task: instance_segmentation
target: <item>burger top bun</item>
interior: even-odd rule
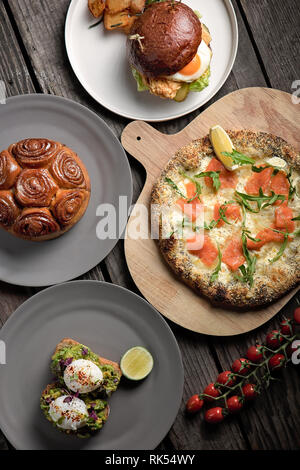
[[[191,8],[184,4],[176,1],[167,1],[165,2],[152,4],[145,11],[135,22],[131,30],[127,40],[127,49],[129,61],[133,67],[137,69],[143,75],[149,77],[156,77],[172,75],[180,70],[188,64],[196,54],[197,50],[202,38],[202,27],[198,17]]]

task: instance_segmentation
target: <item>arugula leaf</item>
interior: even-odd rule
[[[230,204],[225,202],[219,209],[219,218],[225,222],[226,224],[231,225],[232,225],[228,220],[226,216],[225,209],[226,211],[226,207],[222,207],[224,204],[224,206]]]
[[[219,220],[213,220],[207,225],[206,221],[205,223],[204,221],[204,229],[207,230],[211,230],[216,227],[217,223],[218,225]]]
[[[280,233],[284,233],[284,239],[283,243],[280,248],[277,254],[273,259],[269,260],[270,263],[273,263],[277,261],[283,254],[287,246],[289,234],[288,232],[280,232],[276,230],[273,230]]]
[[[228,152],[220,152],[225,156],[226,156],[230,157],[233,161],[234,164],[242,165],[251,164],[251,165],[255,164],[255,160],[233,149],[232,153]]]
[[[245,193],[240,193],[236,191],[235,194],[236,198],[237,196],[237,201],[243,208],[248,210],[248,211],[253,213],[257,213],[260,211],[258,210],[254,210],[248,201],[244,196],[248,196],[243,194]],[[245,211],[244,213],[244,219],[245,217]]]
[[[266,169],[267,168],[272,168],[274,169],[272,175],[276,175],[278,172],[282,170],[282,168],[274,166],[275,165],[265,164],[264,165],[264,166],[257,167],[253,165],[252,167],[252,171],[258,173],[259,173]]]
[[[216,191],[218,191],[221,185],[219,176],[220,172],[221,171],[204,171],[206,172],[202,172],[194,176],[195,178],[210,177],[211,177],[213,182],[213,186]]]
[[[167,177],[165,177],[165,182],[166,182],[179,194],[182,198],[187,199],[187,198],[178,187],[173,181],[173,180]]]
[[[252,232],[248,231],[250,230],[244,229],[245,235],[246,233],[247,238],[254,242],[260,242],[261,240],[261,239],[253,237],[249,234]]]
[[[201,194],[202,190],[202,188],[199,182],[197,181],[192,177],[188,175],[183,171],[179,171],[180,174],[184,177],[188,179],[193,183],[195,184],[196,188],[196,195],[191,200],[195,199],[195,197],[197,197]]]
[[[219,244],[218,245],[218,263],[215,269],[210,277],[210,282],[213,282],[217,280],[218,276],[219,273],[221,269],[222,257],[222,256]]]
[[[244,206],[250,211],[256,213],[270,205],[274,204],[277,200],[281,200],[283,201],[285,200],[285,196],[276,194],[272,191],[270,196],[268,195],[264,195],[261,187],[259,190],[259,194],[258,196],[250,195],[236,191],[235,192],[235,193],[240,199]],[[257,203],[257,207],[258,209],[256,212],[247,201],[252,201]],[[264,206],[263,202],[265,202]]]
[[[298,217],[292,218],[293,221],[300,221],[300,215],[296,216]]]
[[[242,274],[242,276],[240,276],[236,275],[236,278],[242,282],[247,283],[252,287],[254,281],[253,277],[256,269],[256,263],[257,259],[255,255],[251,255],[247,247],[247,238],[249,238],[249,231],[247,230],[243,230],[242,233],[242,241],[243,253],[246,259],[247,265],[247,266],[243,265],[239,268]]]
[[[287,178],[290,185],[289,190],[288,200],[291,200],[294,194],[295,192],[296,194],[296,186],[295,188],[292,184],[291,175],[292,177],[292,171],[291,169],[287,175]]]

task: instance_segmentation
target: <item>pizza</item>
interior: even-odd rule
[[[151,198],[153,223],[158,225],[158,242],[161,253],[169,265],[180,279],[216,304],[241,309],[259,306],[272,302],[297,285],[300,279],[300,154],[282,138],[267,133],[243,130],[239,131],[227,131],[234,149],[231,155],[234,164],[230,172],[217,157],[208,136],[193,142],[179,150],[169,162],[153,188]]]

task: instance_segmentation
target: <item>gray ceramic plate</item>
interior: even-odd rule
[[[9,319],[0,332],[0,339],[6,342],[7,356],[6,365],[0,365],[0,427],[10,442],[18,449],[100,449],[113,450],[154,449],[168,432],[177,414],[182,397],[183,385],[183,369],[181,356],[175,337],[165,321],[153,307],[137,295],[123,288],[107,283],[95,281],[74,281],[46,289],[25,302]],[[137,383],[129,383],[122,379],[119,390],[110,398],[111,412],[109,419],[102,430],[90,439],[83,440],[65,435],[54,428],[44,417],[39,407],[39,395],[50,380],[49,361],[55,346],[63,337],[70,337],[89,346],[97,353],[112,360],[119,361],[122,354],[132,346],[139,345],[146,347],[153,354],[154,364],[152,372],[144,381]]]
[[[77,103],[61,97],[37,94],[19,96],[8,99],[6,105],[0,105],[0,150],[7,148],[10,144],[27,137],[43,137],[60,141],[76,151],[86,166],[90,175],[92,187],[91,199],[87,211],[81,221],[68,232],[58,239],[40,243],[20,240],[0,228],[0,280],[19,285],[38,286],[50,285],[69,280],[83,274],[103,260],[116,244],[117,239],[99,240],[96,236],[96,226],[100,219],[96,214],[96,207],[102,203],[110,203],[116,207],[118,220],[119,195],[127,196],[128,206],[132,202],[132,182],[130,169],[126,155],[119,142],[105,123],[94,113]],[[125,229],[126,217],[122,218],[120,233]]]

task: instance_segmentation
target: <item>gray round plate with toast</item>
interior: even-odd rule
[[[91,449],[120,450],[154,449],[167,434],[177,414],[182,398],[184,373],[181,356],[175,337],[166,322],[150,304],[135,294],[121,287],[98,281],[74,281],[46,289],[32,297],[19,307],[6,323],[0,333],[0,339],[6,343],[6,365],[0,365],[0,428],[14,447],[18,449]],[[39,404],[40,396],[46,385],[54,381],[50,371],[50,360],[56,346],[65,336],[88,346],[97,354],[113,361],[119,362],[122,355],[130,348],[138,345],[146,347],[151,353],[154,359],[154,368],[145,381],[131,382],[123,377],[118,389],[109,400],[111,410],[109,418],[104,427],[89,439],[81,439],[75,436],[69,436],[56,429],[44,417]]]
[[[75,278],[90,270],[104,259],[117,243],[118,237],[99,240],[96,235],[96,227],[101,218],[95,214],[100,203],[110,204],[115,207],[118,233],[123,233],[126,225],[126,217],[119,218],[119,196],[126,196],[128,209],[132,198],[132,181],[130,167],[125,153],[118,140],[103,120],[94,113],[76,102],[58,96],[37,94],[12,97],[8,99],[5,105],[0,106],[0,151],[5,149],[11,144],[26,138],[48,138],[63,143],[76,152],[88,170],[91,181],[91,198],[85,215],[71,230],[57,239],[41,242],[33,242],[20,239],[0,228],[0,280],[18,285],[37,286],[48,286]]]

